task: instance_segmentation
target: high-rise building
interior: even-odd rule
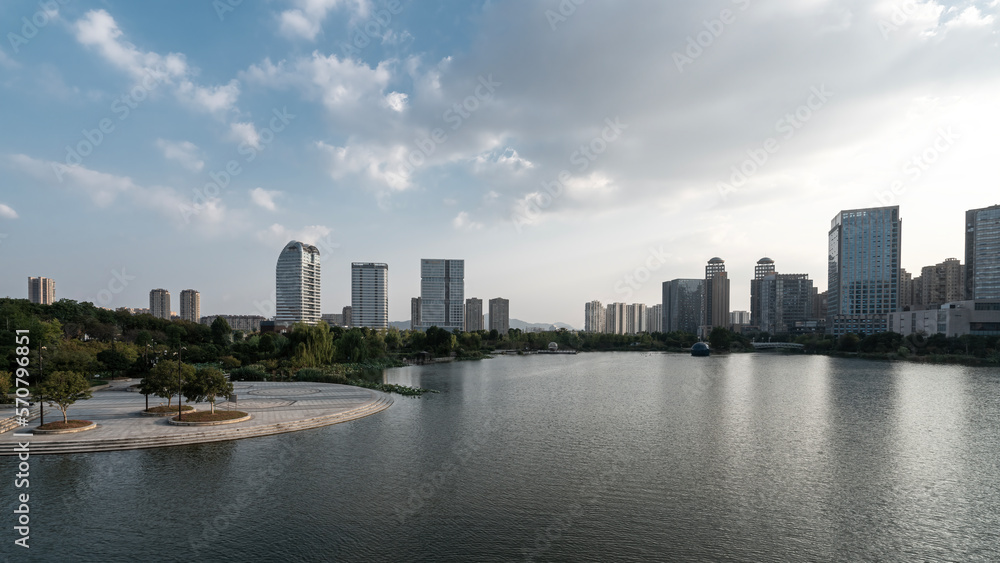
[[[624,330],[625,334],[638,334],[643,332],[647,332],[646,322],[647,308],[645,304],[633,303],[626,306],[625,311],[625,322]]]
[[[931,266],[923,267],[921,273],[921,294],[920,303],[927,306],[962,301],[965,293],[965,269],[957,258],[948,258],[944,262]],[[912,279],[909,287],[912,291]]]
[[[276,267],[276,313],[274,321],[276,326],[288,327],[296,323],[317,324],[321,317],[320,301],[321,293],[321,275],[320,252],[315,246],[296,241],[291,241],[284,246],[279,256]]]
[[[180,319],[195,323],[199,322],[200,318],[200,293],[192,289],[186,289],[181,291],[180,296]]]
[[[605,317],[605,333],[612,334],[625,334],[626,303],[615,302],[607,305]]]
[[[584,332],[601,333],[605,332],[605,321],[606,311],[601,302],[595,300],[585,304],[585,317]]]
[[[754,278],[751,282],[750,320],[747,324],[758,327],[760,326],[760,281],[766,275],[775,271],[775,265],[774,260],[767,257],[763,257],[756,262],[754,273]]]
[[[663,329],[663,319],[662,304],[658,304],[647,308],[646,321],[646,328],[647,332],[652,333],[664,332]]]
[[[49,305],[55,303],[55,283],[53,279],[44,277],[28,277],[28,298],[31,303]]]
[[[736,311],[730,311],[730,326],[737,327],[750,325],[751,312],[747,311],[738,310]]]
[[[708,261],[705,270],[705,279],[703,295],[702,322],[701,336],[707,337],[712,328],[719,327],[727,328],[729,324],[730,294],[730,281],[724,265],[724,260],[718,257],[714,257]]]
[[[473,297],[466,299],[465,324],[465,328],[466,332],[484,330],[483,309],[483,303],[482,299]]]
[[[675,279],[662,284],[663,333],[682,331],[692,334],[698,334],[702,315],[704,284],[704,280],[698,279]]]
[[[760,281],[760,297],[761,315],[759,329],[764,332],[775,334],[791,332],[797,322],[803,323],[810,320],[812,312],[813,283],[806,274],[780,274],[775,272],[765,275]]]
[[[207,325],[211,325],[217,317],[226,320],[232,331],[240,330],[246,333],[256,332],[260,330],[261,322],[267,321],[265,317],[258,315],[212,315],[199,318],[200,324]]]
[[[353,310],[352,306],[348,305],[343,307],[341,315],[343,327],[351,327],[355,326],[353,318]]]
[[[352,302],[353,326],[381,329],[388,329],[389,324],[388,305],[388,267],[386,263],[354,262],[352,266]]]
[[[421,323],[421,297],[411,297],[411,316],[410,329],[413,330],[417,329]]]
[[[1000,205],[995,205],[990,207],[966,211],[965,270],[965,300],[1000,299]]]
[[[889,330],[889,314],[897,310],[899,302],[899,287],[901,224],[898,206],[840,211],[832,220],[828,238],[828,292],[827,333],[841,335],[849,332],[868,335]]]
[[[433,326],[450,331],[463,329],[465,308],[464,287],[464,260],[422,259],[421,264],[421,315],[419,327],[423,330]]]
[[[171,316],[170,293],[165,289],[151,289],[149,299],[150,307],[149,307],[151,315],[157,318],[165,319],[169,320]]]
[[[489,322],[490,330],[496,329],[502,335],[508,333],[510,327],[509,316],[509,300],[502,298],[489,299]]]

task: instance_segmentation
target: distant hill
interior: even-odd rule
[[[552,327],[559,328],[565,328],[568,330],[576,330],[571,325],[559,322],[555,323],[529,323],[516,318],[510,320],[510,327],[519,329],[523,331],[528,331],[536,328],[548,330]],[[404,321],[392,321],[389,323],[390,327],[394,327],[400,330],[405,330],[410,328],[410,320]],[[488,315],[485,315],[485,325],[488,326]]]

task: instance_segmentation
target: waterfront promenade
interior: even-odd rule
[[[392,405],[392,398],[386,393],[353,386],[302,382],[234,382],[237,403],[217,402],[216,410],[234,409],[249,413],[252,418],[243,422],[213,426],[180,426],[169,424],[168,417],[153,417],[141,415],[145,407],[145,396],[126,389],[139,380],[113,382],[110,387],[94,391],[93,398],[73,404],[68,411],[69,418],[94,421],[97,425],[95,429],[79,433],[24,436],[16,436],[39,426],[37,417],[26,426],[0,434],[0,455],[14,455],[17,442],[29,440],[31,454],[47,454],[109,451],[161,447],[238,439],[315,428],[352,420],[380,412]],[[47,406],[45,412],[46,422],[61,420],[61,411]],[[167,403],[151,395],[150,407]],[[198,410],[210,410],[209,403],[192,404]],[[0,416],[10,416],[11,409],[0,411]]]

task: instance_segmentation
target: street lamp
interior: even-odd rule
[[[182,411],[181,407],[182,393],[181,365],[182,361],[181,351],[187,348],[179,345],[178,358],[178,421],[182,421]]]

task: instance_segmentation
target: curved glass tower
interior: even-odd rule
[[[283,247],[278,259],[276,269],[276,305],[275,326],[290,326],[298,322],[316,324],[320,319],[320,252],[316,247],[296,241],[291,241]]]

